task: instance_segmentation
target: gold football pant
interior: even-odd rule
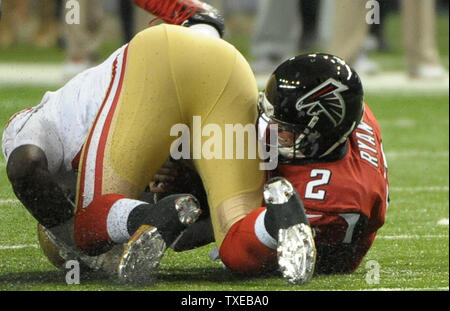
[[[194,117],[201,117],[202,125],[215,124],[225,133],[225,124],[255,124],[257,116],[256,104],[258,95],[256,83],[250,67],[244,58],[234,47],[222,40],[202,35],[194,30],[172,25],[160,25],[148,29],[140,33],[130,42],[122,62],[118,61],[111,87],[90,133],[82,154],[78,185],[78,213],[82,212],[95,199],[107,194],[118,194],[134,200],[144,190],[157,170],[169,156],[171,144],[178,137],[170,136],[171,128],[176,124],[186,124],[192,130]],[[262,185],[264,181],[264,172],[259,169],[259,159],[244,159],[194,159],[194,163],[202,179],[207,192],[216,241],[219,247],[228,230],[235,222],[243,218],[262,202]],[[210,137],[202,137],[201,142],[205,142]],[[247,151],[247,139],[244,147]]]

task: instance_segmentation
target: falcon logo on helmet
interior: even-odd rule
[[[306,111],[307,116],[319,116],[323,114],[330,119],[334,126],[339,125],[344,120],[345,114],[345,103],[342,97],[341,92],[348,90],[348,87],[332,78],[330,78],[300,98],[297,102],[295,107],[299,112]]]

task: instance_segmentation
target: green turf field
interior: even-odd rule
[[[449,105],[448,92],[440,95],[367,94],[366,99],[380,122],[390,171],[391,203],[387,213],[386,221],[372,247],[359,269],[353,275],[327,276],[317,276],[307,286],[290,286],[277,274],[251,278],[238,277],[223,269],[221,263],[209,261],[208,254],[214,245],[183,253],[167,252],[160,266],[158,283],[152,287],[126,287],[96,275],[82,276],[80,285],[66,285],[65,275],[50,264],[37,246],[36,222],[16,199],[6,178],[4,159],[0,159],[0,290],[190,290],[238,290],[242,291],[307,290],[449,290],[449,280]],[[0,124],[4,125],[13,113],[23,108],[36,105],[44,93],[45,89],[20,87],[14,88],[0,87]],[[379,267],[379,280],[374,282],[368,264],[375,262]],[[438,224],[443,218],[448,224]]]
[[[391,203],[386,216],[386,222],[379,232],[374,244],[358,270],[350,275],[328,276],[318,276],[305,286],[290,286],[277,274],[267,275],[256,278],[244,278],[236,276],[223,269],[221,262],[213,262],[207,257],[214,245],[183,253],[167,252],[160,266],[157,285],[150,287],[126,287],[97,275],[82,275],[80,285],[66,285],[64,272],[59,271],[50,264],[37,246],[36,222],[16,199],[6,178],[4,158],[0,155],[0,290],[152,290],[163,291],[170,290],[195,291],[212,290],[225,291],[335,290],[449,290],[449,99],[448,90],[439,94],[397,93],[368,93],[366,99],[381,125],[386,153],[390,171]],[[38,104],[46,89],[23,87],[5,87],[0,85],[0,133],[10,116],[21,109]],[[371,52],[369,56],[378,63],[383,71],[404,71],[406,67],[402,48],[400,16],[393,14],[387,21],[387,38],[394,49],[388,53]],[[64,61],[64,52],[55,47],[40,50],[24,43],[8,49],[0,49],[0,63],[60,63]],[[437,20],[437,39],[442,63],[448,70],[449,50],[449,23],[448,14],[441,14]],[[243,33],[237,31],[228,38],[249,60],[249,31]],[[103,59],[119,46],[121,42],[106,42],[102,47],[101,53]],[[375,262],[379,268],[379,280],[374,282],[371,266]],[[248,29],[247,21],[243,28]]]

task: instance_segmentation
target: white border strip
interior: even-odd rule
[[[412,287],[404,288],[376,288],[370,289],[364,288],[366,289],[360,289],[356,291],[448,291],[449,289],[448,285],[447,287],[436,287],[420,288],[416,288]]]

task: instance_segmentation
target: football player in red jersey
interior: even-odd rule
[[[316,271],[320,273],[352,273],[359,265],[373,243],[378,229],[383,225],[388,202],[388,177],[387,164],[384,155],[380,128],[369,106],[363,103],[363,89],[358,75],[342,60],[332,55],[324,54],[301,55],[286,61],[275,70],[268,83],[260,101],[261,116],[269,123],[278,124],[279,167],[272,173],[288,179],[297,190],[302,198],[309,221],[314,230],[317,253]]]
[[[363,101],[363,89],[357,73],[338,57],[327,54],[306,54],[288,60],[279,66],[270,77],[265,90],[260,97],[259,106],[260,112],[259,125],[260,139],[267,141],[267,125],[276,124],[278,128],[278,167],[269,175],[284,177],[295,187],[303,202],[309,222],[313,229],[317,252],[316,273],[350,273],[356,270],[373,243],[378,229],[383,225],[388,202],[388,177],[387,164],[383,152],[380,128],[371,110]],[[254,227],[248,229],[269,249],[276,249],[276,233],[271,231],[271,225],[264,213],[268,213],[263,206]],[[229,266],[249,267],[235,258],[224,247],[233,248],[235,253],[245,253],[247,247],[255,247],[258,243],[254,241],[246,245],[231,242],[233,237],[225,240],[220,253],[223,261]],[[192,247],[200,224],[190,227],[175,246],[176,251]],[[168,181],[163,177],[167,170],[153,183],[153,190],[162,191],[155,185],[160,181]],[[276,255],[272,252],[264,262],[270,262]]]

